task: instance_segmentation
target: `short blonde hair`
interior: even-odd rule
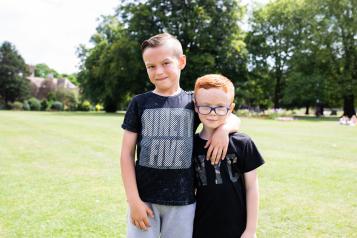
[[[146,40],[145,39],[141,45],[142,55],[146,49],[149,48],[155,48],[163,45],[169,42],[172,42],[172,47],[176,56],[178,57],[183,54],[183,51],[182,46],[179,40],[178,40],[172,35],[168,33],[162,33],[153,36]]]
[[[202,89],[219,88],[221,89],[229,95],[231,104],[234,101],[235,91],[233,83],[226,77],[222,75],[218,74],[207,74],[197,79],[195,84],[194,93],[196,94],[199,89],[204,88]]]

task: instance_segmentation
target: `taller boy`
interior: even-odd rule
[[[181,70],[186,66],[186,59],[179,41],[169,34],[165,33],[154,36],[142,43],[142,54],[149,78],[156,88],[152,91],[134,96],[129,106],[122,127],[124,131],[121,155],[121,171],[130,211],[130,215],[127,229],[129,238],[155,238],[159,237],[164,238],[191,238],[195,208],[195,201],[193,183],[192,155],[193,139],[194,132],[199,124],[198,118],[195,114],[192,100],[193,94],[182,90],[179,83]],[[213,153],[213,162],[225,155],[227,149],[229,132],[236,130],[240,120],[232,118],[229,123],[217,129],[212,138],[215,139],[210,145],[209,153]],[[137,149],[137,160],[135,165],[135,149]]]

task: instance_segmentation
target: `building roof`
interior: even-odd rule
[[[65,78],[61,79],[53,78],[51,79],[53,83],[54,85],[55,83],[56,87],[61,87],[69,89],[74,89],[79,88],[67,79]],[[43,81],[47,80],[46,79],[41,77],[28,76],[27,79],[31,82],[38,88],[40,88]]]

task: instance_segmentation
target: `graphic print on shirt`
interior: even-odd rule
[[[180,169],[189,168],[191,165],[191,159],[193,144],[193,120],[194,114],[192,110],[177,108],[160,108],[156,109],[146,109],[142,115],[142,135],[140,156],[139,165],[159,169]]]
[[[222,184],[223,181],[222,180],[220,169],[221,162],[218,162],[220,163],[214,165],[215,173],[215,184]]]
[[[205,164],[205,158],[207,158],[203,155],[198,155],[197,157],[198,161],[195,164],[195,168],[197,180],[199,182],[199,186],[206,186],[207,184],[207,180]]]
[[[236,170],[232,168],[237,167],[237,156],[234,154],[228,154],[226,155],[227,163],[227,168],[229,173],[230,179],[233,182],[237,182],[239,175],[237,170]]]
[[[195,171],[198,183],[198,186],[207,186],[207,178],[206,167],[205,163],[206,157],[205,155],[197,155],[195,166]],[[233,182],[237,182],[239,178],[239,174],[237,170],[233,168],[237,168],[237,156],[234,154],[227,154],[225,158],[227,162],[226,164],[230,179]],[[215,177],[215,184],[221,184],[223,183],[221,175],[221,171],[220,171],[222,163],[220,161],[218,164],[214,165]]]

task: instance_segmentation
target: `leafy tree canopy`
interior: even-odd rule
[[[181,43],[188,60],[187,65],[181,76],[181,86],[186,89],[192,89],[194,82],[197,77],[207,73],[220,73],[229,77],[237,83],[246,82],[246,71],[245,63],[246,53],[244,41],[244,34],[237,23],[242,19],[245,9],[233,0],[215,1],[211,0],[201,1],[151,0],[147,1],[123,1],[117,9],[115,16],[104,16],[91,40],[94,45],[92,48],[80,47],[78,53],[82,60],[81,70],[79,74],[79,80],[82,86],[83,93],[94,102],[103,102],[107,111],[114,111],[118,108],[124,109],[128,101],[132,95],[153,89],[148,80],[141,56],[140,45],[142,41],[158,33],[167,32],[176,36]]]
[[[0,47],[0,100],[6,105],[11,102],[18,100],[22,100],[28,97],[30,90],[29,83],[26,77],[28,74],[27,68],[24,60],[21,55],[17,52],[16,48],[9,42],[4,42]]]

